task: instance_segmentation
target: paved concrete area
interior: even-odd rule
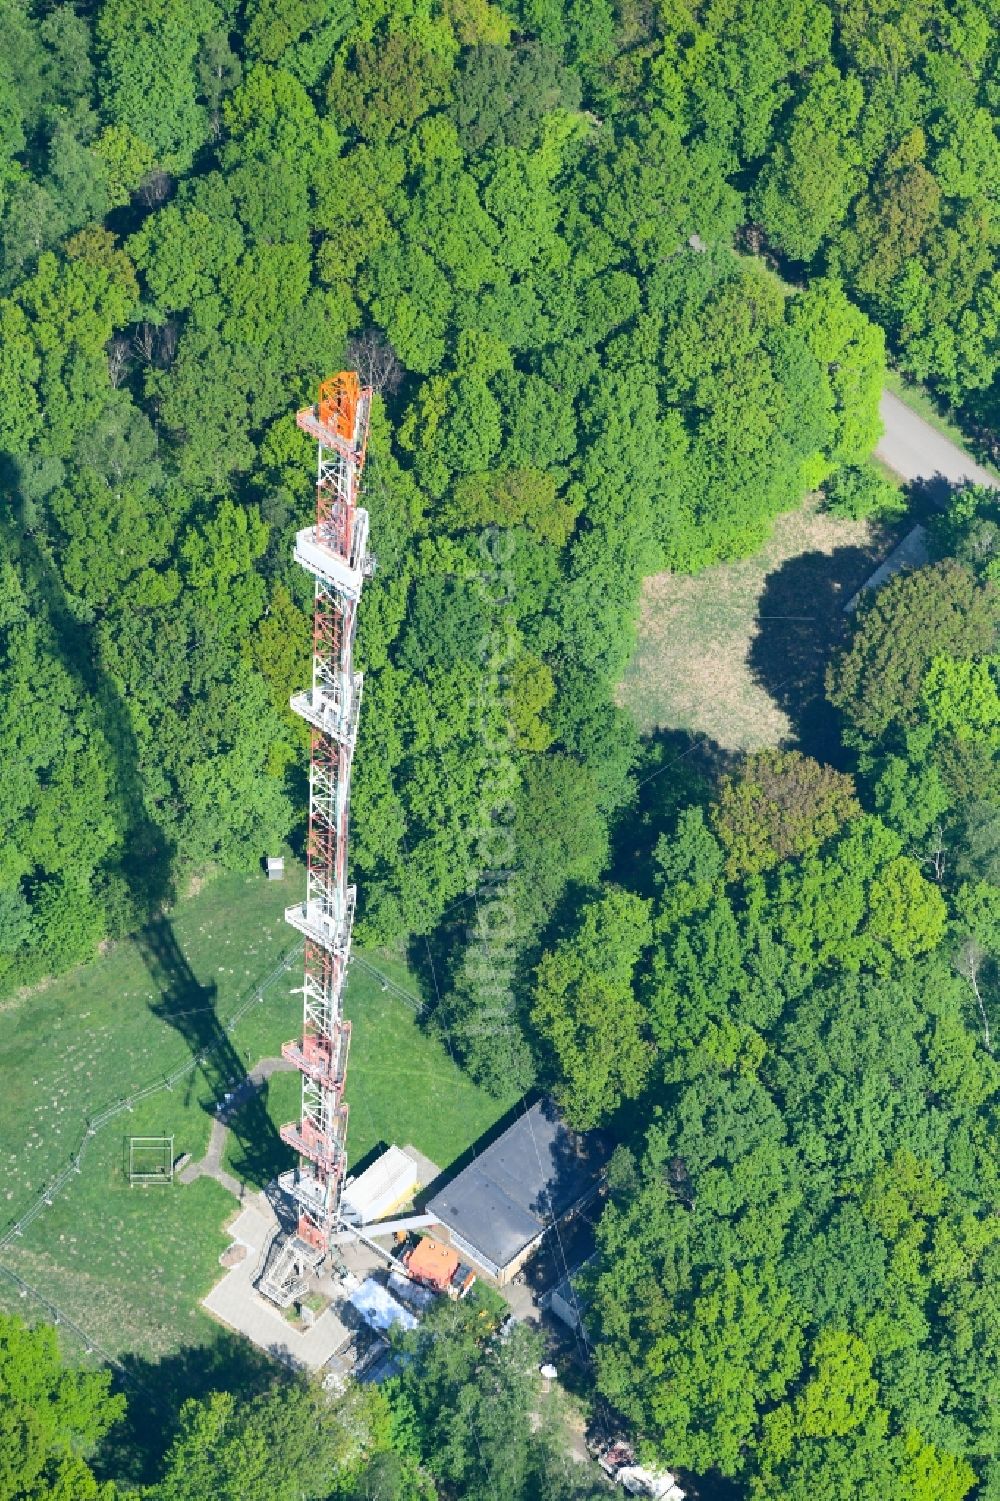
[[[276,1228],[277,1221],[265,1198],[260,1194],[242,1211],[229,1228],[232,1238],[248,1247],[245,1260],[227,1272],[203,1301],[203,1306],[219,1320],[246,1337],[266,1352],[292,1366],[315,1371],[321,1369],[336,1351],[351,1338],[351,1330],[342,1323],[331,1308],[323,1312],[313,1326],[303,1331],[295,1330],[279,1311],[256,1292],[253,1283],[264,1247]]]
[[[923,526],[917,524],[912,529],[844,606],[845,613],[852,613],[865,594],[876,591],[893,575],[904,570],[913,570],[923,567],[928,561],[927,533]]]
[[[516,1320],[537,1324],[541,1323],[541,1311],[537,1303],[533,1289],[526,1283],[519,1283],[515,1281],[508,1284],[499,1290],[508,1303],[512,1315]]]
[[[426,1190],[441,1176],[441,1169],[430,1159],[408,1142],[402,1149],[416,1164],[418,1169],[418,1192]]]
[[[386,1257],[370,1246],[352,1236],[349,1242],[340,1244],[337,1248],[339,1258],[350,1272],[361,1282],[374,1273],[385,1271],[387,1264]]]
[[[954,487],[968,481],[992,487],[997,484],[996,478],[890,392],[884,389],[879,410],[886,429],[875,450],[876,456],[907,481],[942,479]]]

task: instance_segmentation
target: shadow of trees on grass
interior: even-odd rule
[[[817,759],[839,766],[844,760],[836,711],[825,701],[824,674],[833,653],[849,639],[851,618],[843,608],[892,545],[884,540],[880,544],[843,546],[830,554],[814,550],[792,557],[767,576],[757,609],[757,633],[748,652],[748,663],[754,680],[791,721],[796,746]]]

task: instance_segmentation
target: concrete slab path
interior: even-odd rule
[[[229,1119],[246,1101],[254,1091],[260,1088],[274,1073],[294,1071],[295,1065],[281,1057],[269,1057],[258,1062],[235,1090],[226,1108],[213,1118],[207,1152],[201,1160],[187,1164],[178,1175],[178,1182],[187,1185],[201,1176],[211,1176],[243,1203],[246,1185],[222,1167]]]
[[[181,1184],[189,1184],[201,1176],[209,1176],[214,1178],[225,1188],[242,1202],[245,1190],[244,1185],[221,1165],[227,1134],[227,1126],[216,1117],[212,1122],[209,1142],[205,1157],[197,1162],[188,1164],[178,1175]]]
[[[406,1143],[402,1150],[417,1164],[419,1192],[425,1191],[435,1184],[437,1180],[441,1175],[441,1169],[429,1158],[410,1143]]]

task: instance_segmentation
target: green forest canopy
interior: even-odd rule
[[[669,1460],[738,1475],[754,1495],[965,1496],[1000,1496],[990,1404],[995,1318],[993,997],[998,885],[995,497],[972,493],[940,525],[934,566],[885,588],[828,678],[845,743],[835,772],[789,752],[753,759],[660,829],[656,869],[611,867],[617,832],[634,817],[641,742],[611,693],[629,653],[641,577],[657,567],[693,570],[755,550],[776,515],[824,481],[846,495],[874,444],[885,353],[981,422],[994,422],[999,336],[997,93],[1000,29],[993,0],[904,0],[896,9],[802,0],[789,6],[461,0],[349,7],[324,0],[157,0],[56,7],[0,0],[0,459],[2,463],[0,985],[7,990],[78,962],[170,901],[181,872],[214,864],[241,869],[302,829],[305,743],[286,701],[308,674],[308,583],[290,564],[290,534],[309,512],[311,455],[291,416],[327,372],[351,361],[377,386],[367,483],[378,572],[366,592],[359,647],[367,678],[355,777],[353,854],[365,941],[427,940],[442,984],[435,1017],[478,1079],[553,1086],[579,1124],[610,1123],[622,1144],[595,1298],[601,1387]]]
[[[1000,1241],[995,1143],[1000,1084],[996,1052],[1000,1004],[1000,494],[969,489],[933,529],[937,561],[894,579],[860,609],[852,642],[829,667],[827,688],[855,757],[855,774],[834,771],[795,751],[757,751],[675,817],[656,845],[651,882],[633,868],[623,874],[654,895],[601,885],[537,969],[534,1018],[549,1047],[548,1075],[571,1121],[612,1126],[619,1142],[591,1280],[598,1387],[674,1462],[739,1478],[751,1498],[920,1498],[1000,1495],[1000,1453],[990,1394],[997,1378],[994,1330],[1000,1313]]]
[[[538,1331],[523,1324],[501,1339],[496,1318],[475,1296],[456,1306],[444,1299],[403,1343],[401,1374],[383,1385],[352,1386],[339,1397],[267,1360],[246,1368],[238,1391],[215,1390],[215,1383],[175,1407],[171,1392],[130,1382],[127,1399],[110,1390],[109,1374],[68,1367],[60,1358],[55,1329],[28,1329],[19,1319],[0,1314],[0,1496],[5,1501],[432,1501],[457,1495],[491,1501],[597,1501],[607,1493],[596,1472],[565,1454],[564,1415],[556,1399],[544,1401],[538,1370],[543,1344]]]
[[[592,881],[606,860],[609,821],[629,801],[638,740],[610,693],[629,651],[640,577],[654,567],[695,568],[754,549],[776,514],[826,477],[864,460],[875,439],[884,342],[831,259],[798,294],[730,247],[750,203],[734,186],[739,160],[666,78],[672,28],[601,8],[514,17],[485,2],[356,10],[284,0],[235,10],[209,1],[49,9],[4,0],[6,55],[0,70],[6,155],[0,174],[0,439],[7,496],[3,636],[6,799],[0,890],[0,982],[9,987],[78,961],[169,898],[178,870],[218,862],[243,869],[302,826],[304,741],[286,702],[306,673],[308,582],[290,565],[289,535],[309,509],[309,452],[291,417],[325,372],[352,358],[378,386],[368,485],[379,571],[366,599],[360,648],[368,680],[355,787],[354,863],[363,885],[363,937],[442,936],[441,922],[493,866],[491,832],[502,810],[515,871],[479,910],[484,933],[497,903],[515,914],[507,948],[517,1005],[539,936],[571,884]],[[447,932],[450,1021],[471,1066],[488,1075],[494,1062],[478,1023],[477,943]],[[519,1077],[532,1071],[517,1029],[503,1045]],[[797,78],[802,58],[769,59]]]

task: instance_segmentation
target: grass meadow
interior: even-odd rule
[[[198,1305],[219,1274],[218,1257],[229,1241],[223,1227],[238,1206],[234,1197],[212,1179],[130,1188],[124,1163],[129,1135],[174,1135],[174,1154],[204,1155],[215,1102],[228,1082],[261,1058],[274,1056],[299,1027],[301,966],[296,936],[283,921],[283,908],[298,892],[302,873],[293,866],[285,883],[269,883],[261,876],[218,876],[167,914],[153,934],[123,942],[96,962],[0,1005],[0,1235],[19,1217],[76,1154],[89,1122],[106,1107],[196,1058],[202,1060],[177,1083],[116,1116],[87,1141],[79,1171],[0,1256],[0,1262],[40,1291],[105,1352],[145,1363],[162,1362],[184,1350],[228,1340]],[[417,983],[399,957],[364,955],[394,987],[359,963],[352,967],[346,1006],[355,1025],[349,1081],[351,1161],[364,1157],[381,1141],[411,1142],[442,1167],[455,1160],[511,1103],[488,1098],[459,1071],[446,1049],[419,1026]],[[226,1164],[252,1186],[292,1160],[277,1138],[277,1125],[298,1115],[298,1075],[274,1075],[263,1097],[241,1112],[227,1141]],[[51,1314],[0,1274],[0,1303],[31,1318]],[[266,991],[230,1031],[225,1023],[269,974]]]
[[[812,750],[811,716],[822,693],[822,669],[843,630],[843,606],[893,544],[873,523],[839,519],[821,511],[815,498],[777,519],[766,545],[751,558],[711,567],[694,577],[664,572],[647,578],[643,587],[636,649],[619,686],[617,701],[631,712],[643,734],[677,730],[708,739],[724,751],[744,751],[777,744],[802,742]]]

